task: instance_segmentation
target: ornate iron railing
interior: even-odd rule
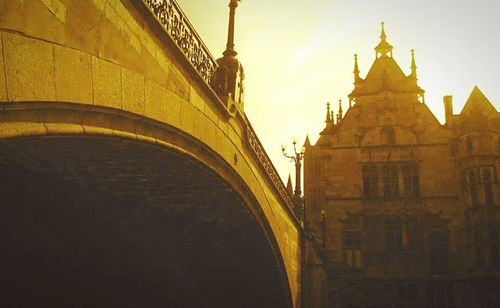
[[[211,79],[217,68],[217,63],[175,0],[142,0],[161,25],[165,31],[193,66],[210,88],[211,86]],[[251,126],[247,118],[243,115],[247,128],[247,141],[251,149],[257,157],[264,171],[275,187],[293,215],[293,210],[295,206],[275,168]]]
[[[279,193],[281,197],[285,202],[290,210],[293,212],[295,205],[287,191],[277,172],[275,168],[263,147],[259,140],[248,119],[246,119],[247,125],[247,140],[249,145],[256,155],[264,170]]]
[[[142,0],[153,14],[169,36],[184,54],[189,61],[209,86],[212,77],[217,67],[216,61],[211,54],[175,0]]]

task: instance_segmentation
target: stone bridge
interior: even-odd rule
[[[0,304],[13,306],[134,307],[299,307],[301,282],[301,228],[291,209],[293,204],[243,111],[243,105],[231,98],[216,94],[209,83],[218,65],[174,0],[0,0],[0,189],[1,267]]]

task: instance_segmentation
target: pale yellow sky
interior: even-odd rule
[[[293,165],[281,155],[280,144],[287,143],[290,148],[292,138],[296,137],[301,144],[308,133],[313,144],[324,126],[325,102],[332,102],[336,112],[338,99],[344,99],[344,114],[347,107],[347,96],[352,89],[353,54],[358,53],[361,76],[365,76],[374,60],[374,48],[379,41],[380,22],[385,21],[388,40],[394,47],[394,57],[405,73],[409,74],[410,62],[410,50],[414,47],[418,69],[419,84],[426,92],[426,103],[442,123],[444,117],[442,95],[454,95],[454,113],[460,111],[474,85],[478,86],[500,111],[500,40],[500,1],[492,0],[461,1],[455,0],[423,0],[417,1],[395,0],[314,0],[310,1],[288,0],[243,0],[237,9],[236,20],[235,48],[245,69],[246,77],[245,110],[260,139],[284,181],[291,171],[293,179]],[[215,58],[221,57],[226,42],[229,0],[177,0]]]

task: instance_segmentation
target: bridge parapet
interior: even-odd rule
[[[211,82],[217,68],[217,62],[208,49],[178,4],[175,0],[142,0],[170,38],[184,55],[186,59],[210,88]],[[246,142],[256,156],[268,178],[278,191],[283,203],[291,210],[292,215],[295,206],[275,168],[246,116],[241,112],[237,115],[246,127]],[[222,101],[227,101],[227,98],[221,98],[220,103],[231,113],[228,104],[224,104]]]
[[[172,0],[142,0],[154,15],[165,31],[176,45],[183,53],[199,74],[205,81],[209,85],[217,67],[216,61],[197,33],[176,1]]]
[[[300,302],[300,226],[291,209],[293,205],[276,171],[243,112],[229,113],[229,105],[219,98],[209,86],[210,77],[216,64],[194,29],[182,30],[192,27],[179,9],[170,15],[173,29],[193,41],[189,48],[182,44],[186,39],[171,37],[148,8],[147,1],[111,0],[81,1],[77,0],[31,1],[31,2],[15,1],[0,1],[0,139],[24,136],[55,135],[106,135],[147,141],[157,144],[174,146],[188,152],[182,141],[189,139],[192,144],[211,152],[214,158],[206,163],[218,172],[237,177],[244,184],[238,193],[250,195],[253,202],[259,205],[258,213],[274,247],[276,255],[280,256],[288,285],[291,301],[296,308]],[[201,159],[201,154],[192,149],[191,156]],[[176,7],[175,1],[166,1],[172,8]]]

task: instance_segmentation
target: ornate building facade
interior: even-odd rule
[[[366,77],[361,78],[356,55],[354,69],[354,89],[349,95],[349,107],[344,115],[341,102],[336,116],[327,105],[326,126],[315,145],[306,140],[304,163],[306,217],[317,234],[323,234],[332,274],[329,302],[334,307],[500,307],[500,256],[499,252],[500,196],[499,176],[500,168],[500,114],[478,88],[474,88],[461,112],[454,115],[451,96],[444,97],[446,123],[441,125],[425,103],[424,90],[418,86],[417,69],[413,50],[411,56],[411,73],[406,76],[392,56],[392,47],[388,42],[382,26],[381,41],[375,48],[376,58]]]

